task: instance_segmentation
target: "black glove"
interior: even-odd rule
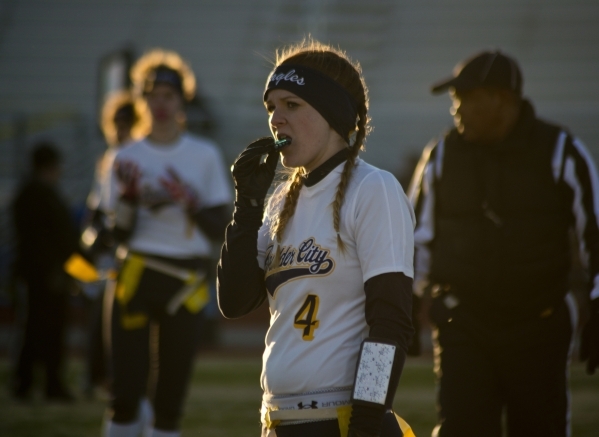
[[[349,428],[347,437],[379,437],[378,435],[366,433],[358,430],[353,429]]]
[[[274,139],[271,137],[265,137],[252,142],[238,157],[235,161],[232,167],[232,175],[235,183],[236,195],[236,206],[244,206],[263,207],[266,196],[274,178],[279,153],[274,148]],[[266,161],[261,163],[261,156],[268,154]]]
[[[581,361],[587,361],[586,370],[589,375],[592,375],[599,366],[599,299],[595,299],[591,301],[591,313],[590,318],[583,330],[581,337],[580,353],[579,354]]]
[[[379,431],[372,431],[374,430],[367,431],[351,428],[349,428],[347,437],[369,437],[392,436],[404,435],[400,424],[396,417],[395,413],[390,409],[383,414],[382,419],[376,419],[381,421],[382,425]],[[354,409],[359,406],[354,405]],[[380,413],[376,415],[380,418]],[[414,435],[411,432],[410,435]]]
[[[429,319],[433,325],[438,326],[443,325],[451,320],[454,315],[454,309],[459,305],[459,300],[452,292],[452,287],[445,285],[435,285],[432,289],[432,297],[428,312]]]
[[[348,437],[378,437],[381,432],[384,417],[386,412],[385,406],[373,407],[362,405],[353,405]]]

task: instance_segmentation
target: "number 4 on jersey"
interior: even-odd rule
[[[319,306],[319,298],[317,295],[309,294],[299,310],[295,316],[294,323],[294,327],[298,329],[302,329],[302,339],[306,341],[311,341],[314,337],[314,330],[319,327],[319,322],[317,319],[316,320]]]

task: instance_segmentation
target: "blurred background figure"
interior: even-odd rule
[[[147,112],[147,107],[142,99],[137,98],[128,90],[124,90],[115,92],[108,96],[102,109],[101,120],[102,132],[109,148],[118,148],[132,141],[136,141],[146,136],[149,132],[151,121]]]
[[[118,91],[109,95],[102,109],[101,118],[101,126],[108,148],[98,161],[91,191],[87,199],[87,210],[84,228],[80,244],[100,271],[115,267],[114,253],[116,249],[110,229],[106,208],[109,185],[109,174],[118,150],[133,141],[143,138],[149,131],[151,121],[144,101],[134,97],[130,91]],[[96,389],[108,389],[107,360],[102,325],[104,300],[108,304],[112,296],[104,296],[104,290],[114,291],[113,284],[106,281],[98,281],[82,285],[83,292],[88,302],[88,322],[87,371],[83,389],[87,396],[93,396]]]
[[[433,94],[449,91],[455,127],[426,147],[409,191],[417,216],[415,293],[421,297],[427,288],[433,293],[428,316],[435,326],[435,356],[438,381],[439,424],[432,435],[442,437],[501,437],[503,413],[508,436],[569,436],[571,411],[568,382],[570,362],[578,327],[578,310],[570,281],[572,231],[578,239],[579,257],[588,273],[587,292],[591,302],[590,321],[581,346],[582,358],[587,360],[587,370],[591,375],[599,365],[599,181],[595,165],[585,146],[565,128],[539,119],[530,100],[524,97],[522,73],[515,59],[497,50],[477,53],[457,65],[452,77],[432,85]]]
[[[147,101],[152,120],[150,133],[147,137],[118,151],[111,171],[108,210],[114,225],[114,237],[127,251],[117,280],[112,309],[111,338],[111,358],[113,377],[111,411],[104,432],[107,437],[136,437],[142,430],[150,437],[178,437],[184,401],[196,351],[202,310],[209,300],[208,273],[212,249],[211,239],[221,239],[227,222],[231,195],[228,175],[218,148],[210,141],[191,135],[185,131],[185,103],[195,96],[195,77],[189,65],[175,52],[156,49],[143,56],[132,68],[131,75],[135,91]],[[148,431],[142,420],[139,403],[149,390],[156,418]]]
[[[39,361],[45,369],[45,395],[48,400],[69,401],[74,399],[63,381],[62,372],[64,345],[64,334],[69,296],[74,284],[62,269],[67,257],[78,247],[78,232],[67,205],[60,196],[57,187],[61,174],[61,159],[57,146],[48,142],[41,142],[35,145],[32,155],[32,175],[19,189],[12,205],[13,220],[16,232],[16,274],[27,286],[27,313],[23,341],[14,376],[14,397],[23,401],[31,397],[34,364]]]

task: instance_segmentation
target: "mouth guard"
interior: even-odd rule
[[[285,139],[278,140],[274,142],[274,149],[277,151],[281,150],[284,147],[290,144],[291,144],[292,140],[289,138],[283,138]]]

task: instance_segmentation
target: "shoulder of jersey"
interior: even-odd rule
[[[357,164],[354,170],[354,175],[352,178],[352,182],[359,185],[366,184],[369,186],[380,186],[380,184],[398,183],[394,175],[387,171],[374,166],[360,159]]]
[[[142,139],[128,143],[117,150],[114,155],[117,158],[131,154],[135,154],[136,150],[137,150],[141,147],[143,147],[142,145],[145,141],[145,139]]]

